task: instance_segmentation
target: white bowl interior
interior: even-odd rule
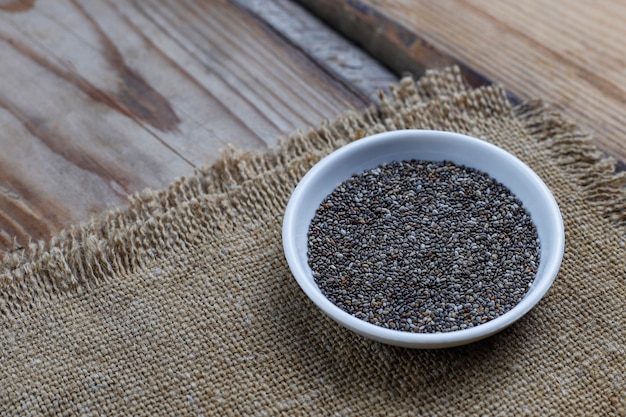
[[[527,166],[511,154],[482,140],[455,133],[423,130],[401,130],[374,135],[354,142],[339,149],[316,164],[303,178],[295,190],[287,206],[283,223],[283,244],[286,258],[291,270],[302,289],[323,312],[342,325],[364,336],[384,343],[413,348],[435,348],[455,346],[478,340],[500,331],[524,315],[543,297],[555,278],[561,262],[564,246],[564,234],[562,218],[555,199],[543,181]],[[318,206],[339,184],[354,174],[376,167],[382,163],[410,159],[441,161],[447,160],[483,171],[508,187],[522,202],[536,225],[541,245],[541,258],[536,278],[532,286],[522,301],[507,313],[486,323],[469,329],[440,333],[414,333],[388,329],[365,322],[345,312],[324,297],[314,281],[307,259],[307,238],[308,228]]]

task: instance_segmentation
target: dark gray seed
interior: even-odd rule
[[[445,332],[474,327],[506,313],[522,299],[533,282],[540,259],[540,248],[536,227],[520,201],[504,186],[480,171],[446,162],[402,161],[389,163],[356,175],[341,184],[325,199],[316,212],[308,231],[308,259],[316,283],[327,298],[345,311],[361,319],[382,327],[413,332]]]

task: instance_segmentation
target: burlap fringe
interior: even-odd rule
[[[274,170],[300,163],[309,168],[330,151],[365,135],[388,130],[386,123],[396,114],[434,97],[451,96],[466,90],[458,68],[453,67],[445,70],[429,72],[417,82],[405,77],[396,88],[391,86],[389,96],[380,92],[380,105],[360,113],[351,113],[340,117],[332,123],[324,123],[319,129],[295,134],[274,150],[261,153],[241,153],[233,149],[226,150],[219,161],[189,178],[182,178],[165,190],[157,191],[148,190],[131,197],[128,207],[110,211],[90,221],[63,231],[48,242],[31,243],[24,251],[4,253],[0,267],[0,314],[8,317],[22,313],[41,299],[68,291],[81,292],[112,278],[121,279],[160,255],[170,246],[170,233],[182,233],[186,230],[184,213],[194,214],[203,209],[211,219],[229,215],[237,216],[237,206],[244,198],[237,199],[238,189],[251,180]],[[539,101],[514,107],[514,111],[527,129],[553,152],[555,159],[580,186],[589,201],[593,202],[601,213],[609,218],[626,233],[626,193],[623,188],[626,181],[626,174],[615,174],[614,164],[588,142],[590,138]],[[294,187],[302,172],[294,172],[289,187]]]
[[[591,143],[592,137],[584,132],[573,123],[541,101],[538,100],[521,104],[513,109],[516,115],[531,135],[543,144],[553,154],[555,163],[561,167],[582,190],[586,200],[596,207],[602,216],[611,220],[621,231],[621,235],[626,235],[626,191],[624,187],[626,183],[626,172],[615,172],[616,161],[599,150],[596,146]]]

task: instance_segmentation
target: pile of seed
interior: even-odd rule
[[[326,297],[342,309],[358,318],[386,328],[422,333],[445,332],[473,327],[498,317],[514,307],[526,293],[535,277],[540,255],[536,228],[527,211],[509,189],[481,171],[447,162],[413,161],[391,162],[353,176],[338,186],[320,205],[310,225],[308,235],[308,260],[316,283]]]

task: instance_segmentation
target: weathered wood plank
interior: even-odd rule
[[[623,117],[626,101],[626,74],[624,62],[626,7],[616,2],[600,2],[589,0],[571,2],[540,0],[507,1],[467,0],[434,1],[420,0],[401,1],[389,0],[298,0],[314,12],[360,44],[373,55],[392,65],[396,71],[411,71],[417,74],[425,67],[435,67],[456,62],[491,81],[501,83],[516,97],[523,99],[542,98],[559,108],[584,129],[593,134],[599,147],[617,159],[622,167],[626,159],[626,122]]]
[[[219,150],[227,144],[250,150],[275,145],[277,138],[351,108],[364,107],[367,96],[319,64],[286,33],[279,33],[261,17],[229,2],[192,0],[148,2],[134,0],[13,1],[0,2],[0,181],[0,250],[45,237],[110,207],[125,204],[127,195],[147,187],[160,187],[218,158]]]
[[[348,39],[355,43],[397,74],[410,74],[416,77],[423,75],[426,70],[446,67],[456,65],[460,67],[464,77],[470,85],[475,86],[490,84],[490,80],[455,58],[437,49],[430,43],[412,32],[410,28],[404,26],[392,18],[363,2],[344,0],[335,1],[329,0],[295,0],[305,7]]]
[[[391,85],[398,81],[397,75],[377,61],[356,45],[327,26],[321,21],[309,13],[301,6],[289,0],[276,0],[269,2],[265,0],[234,0],[235,4],[248,11],[254,16],[259,19],[260,23],[268,26],[280,36],[307,55],[312,61],[331,77],[360,97],[366,103],[378,102],[378,90],[385,90]]]

